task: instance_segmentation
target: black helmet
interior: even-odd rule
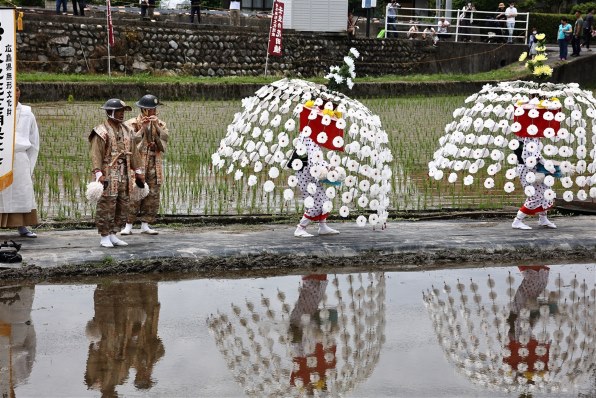
[[[126,105],[123,100],[117,99],[110,99],[105,102],[105,104],[100,108],[107,111],[110,110],[116,110],[123,109],[126,111],[131,111],[132,109],[131,107]]]
[[[156,96],[150,94],[146,94],[138,100],[135,104],[137,106],[140,108],[147,109],[153,109],[157,107],[158,105],[162,105]]]

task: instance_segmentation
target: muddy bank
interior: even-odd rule
[[[591,251],[584,249],[578,249],[566,251],[541,249],[492,251],[483,249],[473,251],[467,250],[441,250],[434,252],[413,252],[387,255],[380,252],[368,252],[352,257],[327,257],[266,254],[250,256],[212,257],[196,259],[180,258],[170,258],[124,261],[116,261],[109,259],[96,263],[81,265],[66,265],[54,268],[44,268],[32,265],[14,269],[0,269],[0,280],[4,283],[23,279],[33,283],[44,282],[60,283],[65,282],[82,281],[110,276],[127,277],[142,275],[155,279],[222,278],[236,278],[259,277],[314,273],[341,273],[361,271],[418,271],[453,267],[462,268],[485,266],[505,266],[544,263],[552,264],[593,262],[595,249]]]
[[[379,270],[424,270],[444,267],[568,263],[577,262],[596,263],[596,215],[573,216],[552,217],[558,229],[541,228],[533,218],[527,222],[535,229],[524,231],[511,229],[511,218],[453,219],[427,219],[415,221],[391,221],[386,229],[366,227],[360,228],[353,222],[330,221],[333,227],[340,231],[339,235],[317,236],[316,225],[308,230],[316,236],[306,239],[293,237],[295,224],[290,222],[281,223],[227,224],[203,226],[177,224],[158,227],[160,235],[142,235],[137,228],[131,236],[121,237],[130,245],[108,249],[99,247],[99,237],[95,229],[76,229],[39,231],[37,239],[16,238],[0,234],[0,240],[14,239],[22,243],[23,264],[1,264],[0,280],[20,280],[39,281],[133,275],[160,276],[175,278],[225,277],[230,278],[315,272],[339,272]]]

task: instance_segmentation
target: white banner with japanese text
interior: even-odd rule
[[[16,45],[15,22],[15,10],[11,8],[9,9],[0,9],[0,191],[11,185],[13,181],[13,170],[14,150],[16,119],[15,87],[16,81]]]

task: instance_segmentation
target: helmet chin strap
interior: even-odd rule
[[[113,120],[117,122],[123,122],[123,118],[121,119],[116,118],[115,115],[115,110],[111,110],[111,114],[110,115],[110,111],[106,110],[106,113],[109,119]]]

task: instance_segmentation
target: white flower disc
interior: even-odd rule
[[[556,198],[556,194],[552,189],[548,189],[544,191],[544,195],[545,199],[551,201],[549,200],[553,200]]]
[[[513,150],[517,150],[515,149],[519,148],[520,143],[519,142],[517,139],[512,139],[509,143],[508,145],[509,149]]]
[[[293,190],[288,188],[289,189],[285,189],[283,193],[284,199],[284,200],[289,201],[293,199],[294,198],[294,194]]]
[[[342,195],[342,202],[347,204],[353,201],[353,196],[351,192],[344,192]]]
[[[364,227],[366,224],[367,220],[365,216],[362,215],[357,218],[356,222],[359,227]]]
[[[248,179],[248,184],[249,186],[253,186],[256,185],[257,181],[257,177],[254,175],[250,175]]]
[[[464,185],[468,186],[472,184],[473,182],[473,176],[469,175],[464,178]]]
[[[289,176],[288,179],[288,186],[292,187],[292,188],[297,186],[298,182],[298,180],[296,176]]]
[[[589,194],[591,198],[596,198],[596,187],[592,187]]]
[[[337,136],[333,139],[332,143],[335,148],[340,148],[343,146],[344,142],[343,138],[341,136]]]
[[[532,172],[528,172],[525,177],[526,182],[530,184],[533,184],[536,180],[536,174]]]
[[[568,202],[572,201],[573,199],[573,193],[570,191],[565,191],[563,195],[563,199]]]
[[[276,167],[271,167],[271,168],[268,173],[270,178],[274,179],[278,177],[280,173],[279,169]]]
[[[517,175],[517,172],[515,168],[510,168],[512,169],[508,169],[506,173],[506,178],[512,180],[510,179],[514,179]]]
[[[273,181],[269,180],[265,182],[263,186],[264,191],[268,193],[273,191],[275,187],[275,185]]]
[[[304,207],[308,209],[312,208],[314,205],[314,198],[310,196],[304,199]]]
[[[579,190],[577,193],[577,198],[582,201],[586,200],[587,198],[587,192],[586,194],[585,190]]]
[[[368,198],[364,195],[363,195],[358,198],[358,205],[363,208],[365,208],[367,206],[368,202]]]
[[[530,168],[536,167],[537,161],[536,157],[532,156],[531,156],[525,159],[525,165]]]
[[[303,165],[303,161],[299,159],[294,159],[291,164],[292,169],[296,171],[298,171],[302,169]]]
[[[328,138],[327,134],[325,132],[321,132],[317,135],[316,140],[317,142],[321,144],[323,144],[327,142]]]
[[[516,165],[518,162],[517,156],[514,154],[509,154],[507,158],[507,162],[512,165]]]
[[[564,188],[570,188],[573,184],[573,180],[569,177],[568,176],[566,177],[561,178],[561,183]]]
[[[347,206],[343,206],[339,208],[339,213],[341,217],[347,217],[349,214],[349,208]]]
[[[450,173],[449,177],[448,178],[448,182],[450,183],[454,183],[456,182],[458,177],[457,174],[458,173]]]
[[[509,181],[504,186],[504,188],[505,192],[510,193],[514,191],[515,190],[515,186],[513,182]]]
[[[555,136],[555,131],[553,128],[547,127],[549,128],[544,129],[543,134],[546,138],[548,138],[553,139]]]
[[[547,186],[551,187],[553,186],[555,182],[555,178],[553,176],[549,175],[545,176],[543,183]]]
[[[494,185],[494,180],[491,178],[486,178],[484,182],[484,184],[485,188],[489,189],[493,188],[495,184]]]
[[[323,213],[329,213],[333,208],[333,203],[330,201],[325,201],[323,204],[322,209]]]
[[[309,183],[307,186],[307,192],[311,195],[315,195],[317,190],[317,185],[314,183]]]
[[[532,186],[526,186],[524,190],[524,193],[529,197],[535,195],[535,188]]]
[[[548,111],[543,114],[543,119],[547,121],[552,121],[554,118],[554,114],[552,112]]]
[[[371,225],[373,225],[373,226],[377,224],[379,220],[379,216],[376,214],[370,214],[368,220]]]
[[[336,195],[336,191],[334,187],[328,187],[326,190],[326,195],[329,199],[333,199]]]

